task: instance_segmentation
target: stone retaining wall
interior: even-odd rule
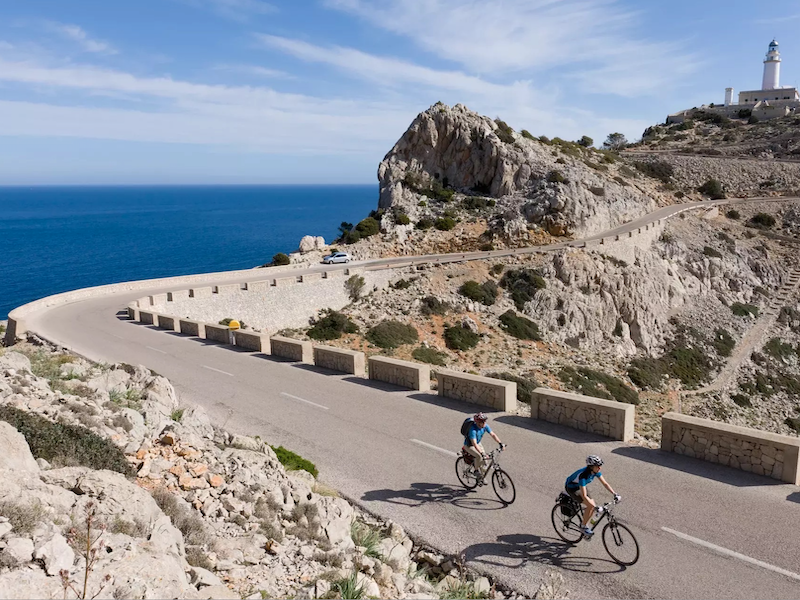
[[[496,410],[511,412],[515,411],[517,406],[517,383],[497,379],[448,370],[441,370],[436,372],[438,395],[445,397],[459,399],[467,402],[489,407]]]
[[[235,330],[233,331],[235,345],[242,348],[267,354],[270,354],[270,339],[269,334],[258,333],[250,331]]]
[[[277,356],[304,363],[313,364],[313,348],[311,342],[298,340],[279,336],[270,336],[271,355]]]
[[[183,334],[195,336],[204,339],[206,338],[205,329],[205,323],[198,321],[187,319],[179,319],[179,331]]]
[[[635,409],[633,405],[545,388],[537,388],[532,395],[531,406],[531,418],[555,423],[617,440],[626,441],[633,439],[635,414]]]
[[[368,360],[368,369],[369,379],[388,383],[413,390],[430,391],[430,366],[426,364],[404,361],[381,356],[371,356]]]
[[[662,416],[662,436],[661,449],[759,474],[800,486],[800,439],[792,437],[674,413],[667,413]]]
[[[224,344],[231,344],[230,328],[226,325],[222,325],[206,323],[205,328],[206,339]]]
[[[313,347],[314,364],[319,367],[363,377],[365,376],[365,356],[363,352],[356,351],[321,345]]]

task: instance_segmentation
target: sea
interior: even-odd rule
[[[90,286],[145,279],[250,268],[269,262],[275,253],[296,251],[303,235],[323,236],[328,243],[336,237],[341,222],[357,223],[378,205],[378,185],[242,185],[238,186],[0,187],[0,321],[15,307],[49,295]]]

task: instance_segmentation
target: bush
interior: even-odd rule
[[[594,186],[589,188],[589,191],[593,194],[601,197],[605,196],[605,188],[601,187],[594,187]]]
[[[800,434],[800,418],[796,417],[792,418],[793,417],[787,417],[784,422],[787,426],[794,430],[796,433]]]
[[[559,374],[559,379],[572,388],[585,395],[613,400],[634,405],[639,405],[639,394],[619,379],[605,373],[586,368],[575,369],[571,367],[564,367]]]
[[[126,460],[123,452],[114,443],[99,436],[81,426],[52,422],[37,414],[27,412],[8,405],[0,405],[0,420],[6,421],[18,430],[25,438],[34,457],[45,459],[54,466],[68,466],[79,465],[99,470],[105,469],[114,471],[129,477],[134,476],[134,471]]]
[[[289,256],[284,253],[278,253],[273,256],[271,263],[272,266],[278,266],[289,265],[291,261],[290,260]]]
[[[434,226],[434,221],[430,218],[422,218],[417,222],[415,227],[420,230],[425,230],[429,229]]]
[[[450,307],[450,305],[446,302],[441,301],[437,298],[433,296],[428,296],[421,299],[420,309],[421,313],[426,316],[437,315],[441,316],[446,314]]]
[[[434,225],[437,230],[446,231],[452,230],[456,226],[456,221],[452,217],[447,216],[439,218],[434,222]]]
[[[713,345],[719,356],[724,357],[730,356],[732,351],[735,346],[735,341],[727,330],[719,328],[715,330],[715,334],[713,342]]]
[[[750,315],[757,317],[759,313],[759,308],[751,304],[745,304],[736,302],[731,305],[732,312],[735,316],[742,317],[746,317]]]
[[[718,199],[723,199],[726,197],[721,183],[715,179],[709,179],[697,189],[698,191],[708,196],[713,200]]]
[[[390,288],[397,290],[402,290],[411,287],[413,280],[400,279],[396,283],[390,284]]]
[[[703,250],[703,254],[709,257],[720,258],[722,258],[722,254],[720,252],[713,248],[709,246],[705,246]]]
[[[553,183],[561,183],[559,184],[567,183],[566,179],[560,171],[556,170],[553,170],[548,173],[547,178],[546,178],[548,182]]]
[[[762,213],[757,214],[750,219],[749,222],[752,225],[759,228],[769,228],[773,227],[776,223],[776,219],[771,215],[767,213]]]
[[[307,333],[310,338],[321,341],[332,340],[340,338],[344,333],[358,333],[358,327],[345,315],[337,311],[328,310],[323,312],[321,317],[312,326]]]
[[[740,219],[740,212],[734,209],[731,209],[726,212],[726,216],[727,218],[732,220],[736,220]]]
[[[464,209],[471,210],[477,210],[486,208],[490,206],[489,199],[479,196],[469,196],[463,200],[462,205]]]
[[[498,128],[495,133],[504,143],[513,144],[515,140],[513,133],[513,129],[500,119],[495,119],[495,123],[497,124]]]
[[[542,339],[539,330],[538,326],[535,322],[516,314],[514,311],[510,310],[502,314],[499,318],[504,331],[510,335],[519,339],[538,341]]]
[[[493,265],[489,270],[490,274],[491,274],[495,276],[500,275],[504,270],[505,266],[502,264],[497,264]]]
[[[741,407],[746,408],[752,407],[752,404],[748,396],[739,393],[731,395],[731,400],[736,404]]]
[[[9,524],[13,527],[13,531],[15,535],[29,536],[45,518],[46,513],[38,498],[25,504],[10,501],[0,502],[0,514],[8,519]]]
[[[380,348],[389,349],[397,348],[402,345],[414,343],[418,340],[418,335],[417,331],[413,326],[394,320],[387,320],[368,330],[366,337],[369,341]]]
[[[775,337],[770,339],[764,347],[764,351],[775,358],[782,360],[786,359],[794,355],[800,355],[800,347],[797,349],[790,344],[782,341],[779,338]]]
[[[672,165],[664,161],[659,161],[657,160],[652,162],[636,161],[633,164],[634,167],[645,175],[659,180],[666,184],[671,182],[671,179],[674,173],[674,169]]]
[[[576,143],[580,146],[586,148],[588,148],[592,146],[594,142],[592,138],[588,136],[584,135]]]
[[[403,213],[396,213],[394,216],[395,222],[400,225],[406,225],[410,224],[410,219],[407,214]]]
[[[520,133],[525,138],[531,140],[535,140],[538,139],[534,137],[528,130],[524,129],[522,129]]]
[[[415,348],[412,353],[412,358],[418,361],[439,366],[445,366],[448,357],[446,353],[438,351],[433,348],[421,346],[422,347]]]
[[[355,229],[359,234],[362,239],[379,233],[380,229],[380,224],[374,217],[367,217],[358,223]]]
[[[497,296],[498,288],[497,284],[492,281],[489,281],[479,284],[475,281],[471,280],[464,283],[459,289],[460,294],[474,301],[480,302],[485,305],[489,306],[494,304]]]
[[[537,291],[546,288],[546,282],[538,271],[530,269],[520,269],[506,271],[499,284],[508,291],[518,310],[523,312],[525,303],[531,300]]]
[[[345,288],[348,292],[349,297],[351,301],[355,301],[359,299],[365,286],[365,280],[363,276],[357,275],[353,275],[347,279],[344,284]]]
[[[287,471],[298,470],[305,470],[316,478],[318,475],[318,470],[314,464],[282,446],[271,446],[278,459]]]
[[[479,335],[466,328],[460,327],[447,327],[444,332],[444,339],[447,347],[453,350],[466,351],[475,347],[480,339]]]

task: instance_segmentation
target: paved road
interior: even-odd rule
[[[474,407],[425,394],[411,393],[223,347],[129,322],[120,312],[130,300],[164,288],[148,291],[139,290],[59,306],[30,317],[30,329],[96,360],[145,364],[171,379],[181,399],[205,406],[215,423],[289,447],[318,464],[322,479],[372,511],[403,524],[409,532],[448,552],[464,552],[470,563],[529,595],[534,593],[545,566],[560,567],[574,598],[798,598],[800,594],[800,542],[795,530],[800,518],[800,489],[762,477],[682,457],[605,440],[565,428],[500,413],[492,415],[492,424],[509,446],[501,461],[519,489],[516,503],[504,509],[487,488],[468,493],[458,486],[453,467],[460,422]],[[550,509],[566,475],[579,467],[589,452],[607,457],[606,476],[625,499],[617,512],[638,535],[643,556],[636,566],[623,570],[609,560],[599,539],[572,548],[559,542],[549,522]]]

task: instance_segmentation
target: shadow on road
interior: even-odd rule
[[[564,426],[537,419],[532,419],[527,417],[512,415],[504,415],[496,418],[497,422],[529,430],[541,434],[576,443],[586,443],[609,442],[608,438],[599,436],[588,432],[583,432]]]
[[[350,375],[343,378],[343,381],[363,386],[364,387],[387,392],[399,392],[405,394],[409,393],[409,389],[388,383],[375,380],[367,379]]]
[[[800,503],[800,492],[793,492],[787,496],[787,500],[792,502],[799,503]]]
[[[480,410],[484,410],[491,418],[492,412],[484,407],[458,400],[440,396],[434,391],[430,393],[424,393],[420,392],[408,395],[408,398],[443,407],[466,414],[473,414]]]
[[[463,550],[464,557],[469,561],[492,567],[524,568],[530,563],[550,565],[570,571],[600,574],[617,573],[626,568],[607,558],[598,558],[579,556],[569,556],[574,546],[556,538],[542,537],[531,534],[509,534],[498,536],[496,542],[485,542],[472,545]],[[603,550],[601,544],[598,549]]]
[[[650,448],[638,447],[623,447],[612,450],[612,454],[617,454],[645,462],[673,469],[704,478],[709,479],[739,487],[761,486],[768,485],[784,485],[784,483],[768,477],[713,463],[694,458]]]
[[[468,490],[460,486],[435,483],[413,483],[410,488],[398,490],[384,489],[368,491],[362,496],[361,501],[372,501],[385,502],[407,506],[414,507],[432,503],[448,503],[468,510],[502,510],[506,505],[496,499],[479,497],[477,490]]]

